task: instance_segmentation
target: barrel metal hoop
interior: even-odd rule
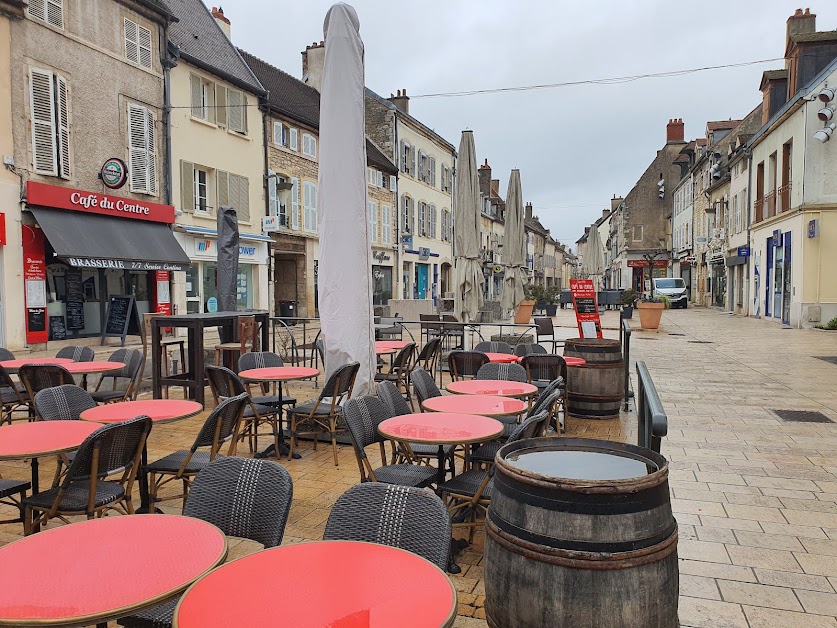
[[[571,550],[557,549],[529,542],[511,535],[498,528],[489,512],[485,519],[486,537],[508,551],[528,559],[548,564],[570,568],[589,570],[617,570],[633,568],[661,561],[676,551],[678,535],[676,528],[672,534],[661,543],[644,549],[620,553],[597,553]]]
[[[625,486],[619,491],[613,491],[605,493],[584,493],[573,491],[565,491],[561,496],[557,493],[555,485],[547,487],[538,486],[528,482],[523,483],[505,474],[494,474],[494,494],[509,495],[513,501],[540,508],[575,514],[604,515],[621,515],[647,511],[669,503],[670,497],[667,482],[639,491],[627,491]]]

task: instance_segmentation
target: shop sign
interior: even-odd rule
[[[207,311],[210,313],[214,313],[218,311],[218,305],[217,298],[213,296],[207,299]]]
[[[570,279],[570,287],[574,309],[576,316],[579,333],[582,338],[599,338],[603,337],[597,301],[597,296],[593,281],[589,279]]]
[[[127,164],[121,159],[113,157],[107,160],[103,165],[100,171],[100,177],[104,185],[111,189],[118,189],[124,186],[127,180]]]
[[[740,246],[738,247],[737,248],[737,256],[740,257],[749,257],[751,252],[749,246]]]
[[[45,343],[48,339],[46,303],[46,278],[47,274],[44,250],[45,238],[42,229],[24,224],[22,231],[23,266],[26,318],[26,338],[27,344]]]
[[[155,271],[155,299],[156,303],[155,311],[164,315],[170,315],[172,312],[170,293],[170,286],[169,282],[170,274],[168,271]]]
[[[204,258],[208,257],[213,258],[217,258],[217,241],[212,239],[194,239],[195,254],[199,257]],[[252,260],[256,260],[257,247],[253,245],[239,245],[239,257]]]
[[[172,224],[174,220],[174,207],[170,205],[165,205],[69,188],[56,186],[30,181],[27,184],[27,204],[32,205],[80,211],[123,218],[127,218]]]
[[[266,234],[278,231],[281,227],[280,216],[276,215],[268,216],[262,218],[263,224],[263,233]]]
[[[430,255],[430,249],[427,247],[419,247],[418,252],[420,261],[421,260],[425,260],[429,259]]]
[[[817,238],[819,234],[819,219],[813,219],[808,222],[807,229],[807,238]],[[5,237],[3,243],[5,245]]]
[[[127,260],[119,260],[99,258],[92,258],[70,257],[65,259],[71,266],[85,268],[120,269],[146,271],[181,271],[185,270],[185,265],[176,263]]]
[[[649,267],[649,262],[646,260],[627,260],[627,266],[631,268],[645,268]],[[653,264],[656,267],[668,267],[668,261],[664,259],[660,260],[655,260]]]
[[[6,227],[6,216],[4,212],[0,212],[0,245],[4,246],[7,244]]]
[[[373,251],[372,255],[374,260],[380,262],[385,262],[391,260],[391,256],[382,251]]]
[[[406,247],[411,248],[413,245],[413,236],[411,235],[402,235],[401,238],[401,243]]]

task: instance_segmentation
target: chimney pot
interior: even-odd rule
[[[220,7],[212,7],[211,14],[222,30],[228,39],[231,39],[231,22],[224,14],[223,8],[219,6]]]

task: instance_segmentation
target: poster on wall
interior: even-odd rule
[[[588,279],[581,280],[570,279],[570,288],[580,336],[582,338],[603,338],[600,318],[598,310],[597,297],[593,281]]]

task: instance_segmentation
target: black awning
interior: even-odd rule
[[[92,268],[112,268],[132,270],[160,270],[181,271],[192,262],[175,238],[168,225],[149,221],[108,217],[89,213],[29,207],[58,257],[63,259],[72,266]]]

